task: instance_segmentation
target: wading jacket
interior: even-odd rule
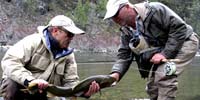
[[[190,37],[193,32],[193,29],[188,25],[174,12],[171,9],[164,5],[158,2],[153,2],[149,3],[145,2],[133,5],[133,9],[134,7],[138,14],[138,16],[136,20],[135,18],[137,28],[136,30],[142,34],[149,45],[153,47],[161,47],[163,48],[161,52],[166,58],[172,59],[176,57],[176,55],[182,46],[185,40],[186,40]],[[132,37],[122,33],[121,36],[121,42],[118,51],[117,60],[112,69],[112,73],[116,72],[120,73],[120,78],[124,75],[129,68],[134,58],[134,55],[129,46],[129,42]]]
[[[79,78],[77,74],[77,66],[73,52],[67,55],[62,56],[58,58],[54,58],[52,52],[48,49],[47,44],[46,38],[43,32],[44,29],[40,28],[39,29],[39,33],[35,33],[24,38],[14,45],[8,50],[3,58],[1,63],[3,71],[3,78],[10,78],[15,81],[22,85],[24,85],[25,80],[29,81],[35,79],[43,79],[47,81],[51,84],[53,84],[61,86],[70,86],[70,87],[76,84],[77,83]]]

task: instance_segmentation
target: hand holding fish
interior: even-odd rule
[[[34,84],[32,85],[37,84],[36,86],[37,86],[40,93],[42,93],[44,89],[46,89],[48,86],[48,82],[42,79],[36,79],[32,80],[29,84]],[[29,87],[31,87],[30,85]]]
[[[117,82],[119,79],[120,74],[118,73],[112,73],[110,76],[116,79]]]
[[[84,95],[89,97],[90,96],[98,92],[99,90],[100,92],[100,87],[98,83],[95,81],[93,81],[90,86],[89,89]]]

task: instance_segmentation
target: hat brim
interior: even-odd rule
[[[120,8],[120,7],[124,7],[120,5],[128,4],[130,2],[127,0],[109,0],[106,6],[107,11],[103,20],[110,18],[116,15],[116,14]]]
[[[85,32],[79,28],[75,26],[65,27],[64,25],[63,28],[64,28],[68,31],[74,34],[85,34]]]
[[[112,17],[118,12],[119,8],[119,6],[112,8],[112,10],[107,10],[107,11],[103,20],[108,19]]]
[[[85,31],[84,31],[79,28],[75,26],[68,27],[62,26],[64,28],[68,31],[74,34],[85,34]],[[44,26],[44,29],[48,28],[48,27],[52,25],[46,25],[48,26]]]

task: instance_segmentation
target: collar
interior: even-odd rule
[[[148,14],[149,10],[145,5],[149,3],[148,2],[144,2],[142,3],[134,4],[132,7],[135,9],[138,14],[142,19],[144,21]]]
[[[70,54],[74,51],[74,48],[68,48],[62,49],[58,47],[59,43],[58,45],[58,41],[53,38],[50,32],[46,29],[43,31],[43,35],[44,34],[47,45],[47,48],[52,52],[55,59],[65,56],[66,56]]]

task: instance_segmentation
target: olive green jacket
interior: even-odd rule
[[[44,34],[43,33],[43,28],[40,27],[38,31],[40,33],[35,33],[24,38],[11,47],[6,53],[1,62],[1,64],[3,71],[3,78],[10,78],[15,81],[22,85],[24,85],[25,80],[41,79],[47,80],[49,83],[57,85],[73,86],[77,83],[79,78],[77,72],[77,66],[73,52],[70,54],[60,58],[56,59],[53,57],[52,53],[48,48],[47,50],[47,45]]]
[[[149,45],[149,46],[156,47],[162,47],[163,49],[161,52],[166,58],[171,59],[175,58],[178,52],[182,46],[185,40],[186,40],[190,37],[193,32],[193,29],[188,25],[174,12],[171,9],[164,5],[160,3],[156,2],[153,2],[149,3],[146,2],[137,4],[133,5],[130,5],[137,10],[138,16],[136,20],[136,23],[138,23],[139,29],[137,26],[137,30],[142,34]],[[121,36],[121,42],[118,51],[117,60],[113,67],[111,73],[116,72],[121,73],[120,78],[124,75],[129,68],[134,58],[134,55],[129,46],[129,42],[132,37],[122,33]]]

